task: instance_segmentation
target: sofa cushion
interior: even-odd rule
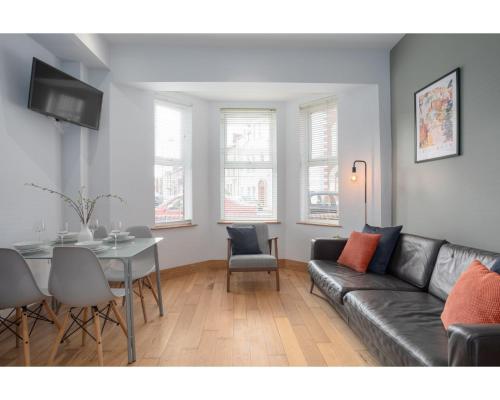
[[[446,329],[453,324],[500,324],[500,276],[497,272],[490,271],[483,265],[479,261],[475,260],[460,277],[450,292],[445,304],[444,310],[441,316],[442,321]]]
[[[326,295],[332,300],[343,305],[343,298],[345,294],[353,290],[375,290],[379,289],[388,290],[419,291],[419,289],[390,275],[383,275],[372,273],[365,273],[357,272],[349,268],[344,267],[333,261],[313,260],[309,262],[308,269],[312,279],[315,283],[322,291]]]
[[[447,366],[448,362],[448,337],[440,318],[444,305],[442,301],[425,292],[382,291],[376,290],[369,291],[353,291],[347,294],[344,299],[344,305],[349,319],[349,323],[358,335],[362,337],[369,348],[380,357],[384,364],[402,366],[411,365],[415,366],[422,365]]]
[[[385,273],[390,261],[391,256],[398,241],[402,226],[386,227],[377,227],[366,224],[362,232],[382,235],[374,255],[368,267],[370,271],[381,274]]]
[[[450,291],[457,281],[459,277],[468,267],[474,260],[477,260],[490,269],[500,254],[482,250],[447,243],[441,247],[435,265],[429,285],[429,292],[444,301],[446,300]]]
[[[350,236],[340,256],[337,260],[339,264],[346,266],[360,272],[366,272],[368,266],[374,255],[381,237],[381,234],[372,234],[353,231]]]
[[[393,275],[420,288],[426,288],[429,282],[440,247],[443,245],[444,241],[440,240],[432,239],[410,234],[403,233],[400,236],[397,244],[392,256],[391,262],[388,268],[388,273]]]

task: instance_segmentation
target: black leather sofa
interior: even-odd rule
[[[443,241],[407,234],[401,234],[386,274],[360,273],[336,263],[347,239],[316,239],[312,241],[311,258],[308,267],[312,282],[311,289],[318,288],[331,304],[383,365],[398,366],[484,366],[500,365],[500,325],[452,325],[446,331],[440,318],[447,296],[460,275],[474,259],[478,259],[489,268],[500,254],[456,245]]]

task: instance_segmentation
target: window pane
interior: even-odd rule
[[[155,224],[164,224],[170,222],[184,220],[184,170],[182,166],[171,166],[155,165]]]
[[[313,219],[334,219],[338,218],[339,207],[338,190],[338,166],[325,165],[323,166],[317,166],[309,167],[308,174],[309,189],[308,196],[308,218]]]
[[[155,157],[178,160],[182,158],[182,112],[178,109],[169,107],[158,102],[155,106]]]
[[[272,141],[271,131],[272,127],[270,118],[258,117],[230,117],[226,119],[226,161],[249,162],[266,162],[271,161],[271,139]]]
[[[311,160],[324,159],[333,157],[337,157],[338,148],[337,143],[337,133],[336,110],[332,108],[324,110],[310,113],[310,128],[311,132],[310,136]]]
[[[269,219],[273,219],[273,173],[272,169],[225,169],[224,196],[224,218],[230,220]]]

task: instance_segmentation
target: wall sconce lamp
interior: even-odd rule
[[[366,161],[362,160],[355,160],[353,163],[351,180],[354,184],[358,179],[356,174],[357,172],[356,163],[360,163],[364,164],[364,194],[365,222],[366,225],[367,221],[367,165]]]

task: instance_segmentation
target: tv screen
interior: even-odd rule
[[[33,59],[28,108],[30,109],[52,117],[92,129],[98,130],[99,126],[103,92],[47,64],[36,58]]]

